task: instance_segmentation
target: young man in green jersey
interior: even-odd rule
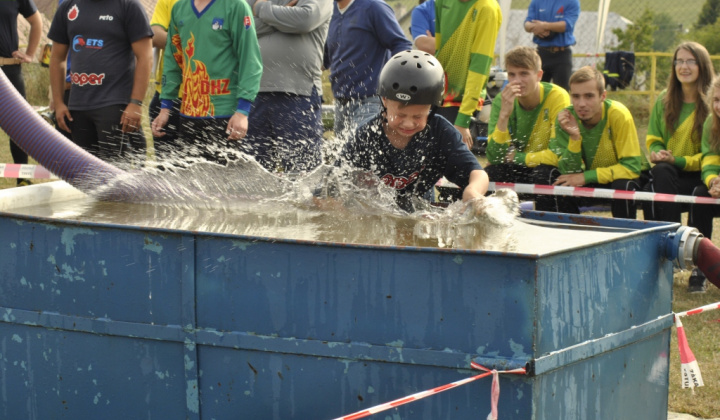
[[[570,105],[569,95],[564,89],[554,84],[541,81],[543,75],[541,59],[535,49],[523,45],[509,50],[505,57],[505,66],[508,76],[508,83],[493,103],[489,125],[489,134],[486,154],[490,165],[486,168],[490,181],[549,185],[551,182],[551,174],[557,163],[557,155],[548,149],[552,128],[560,111]],[[553,197],[539,196],[536,200],[536,210],[552,210],[554,203]]]
[[[558,157],[558,165],[559,175],[552,185],[579,187],[589,187],[622,190],[641,190],[640,174],[647,166],[647,162],[641,153],[638,137],[632,115],[623,104],[606,98],[605,83],[603,75],[595,68],[586,66],[573,73],[570,79],[570,96],[572,105],[559,113],[550,147]],[[613,217],[636,219],[636,203],[632,200],[613,200],[611,208]],[[569,213],[579,213],[579,200],[574,197],[563,198],[557,197],[558,211]]]

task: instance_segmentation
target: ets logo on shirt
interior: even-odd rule
[[[224,18],[213,18],[212,25],[212,29],[216,31],[224,29],[223,28]]]
[[[92,39],[90,38],[86,39],[81,35],[77,35],[73,38],[72,47],[73,51],[78,52],[82,49],[87,48],[92,49],[96,49],[98,50],[103,48],[104,41],[101,39]]]

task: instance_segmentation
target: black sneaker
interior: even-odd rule
[[[21,179],[23,180],[18,179],[17,186],[20,187],[25,186],[32,185],[32,183],[30,180],[26,179]]]
[[[706,279],[704,275],[699,269],[695,268],[692,272],[689,278],[688,293],[705,293],[707,288]]]

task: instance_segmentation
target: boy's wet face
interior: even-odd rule
[[[432,105],[416,105],[418,104],[405,105],[398,101],[382,98],[387,110],[387,117],[389,134],[394,134],[406,138],[410,138],[414,135],[422,130],[426,126],[429,113]]]

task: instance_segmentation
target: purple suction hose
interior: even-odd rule
[[[126,172],[90,154],[63,136],[47,123],[20,95],[4,74],[0,71],[0,127],[14,140],[17,145],[51,172],[80,190],[87,193],[91,192],[95,187],[107,184],[111,180],[121,176]]]

